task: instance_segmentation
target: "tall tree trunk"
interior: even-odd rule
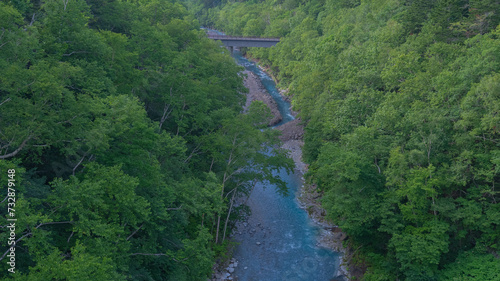
[[[230,205],[230,207],[226,218],[223,232],[223,236],[221,244],[222,243],[223,243],[225,239],[227,226],[228,222],[232,209],[234,201],[234,198],[237,191],[238,186],[233,189],[233,194],[231,198]]]
[[[236,172],[234,172],[229,175],[228,176],[228,171],[230,166],[232,163],[233,159],[233,155],[237,138],[236,134],[233,139],[232,146],[233,144],[232,149],[230,154],[229,157],[226,169],[226,172],[224,173],[222,186],[221,189],[221,200],[225,199],[224,198],[224,196],[225,182]],[[218,241],[219,234],[220,222],[221,215],[219,212],[217,219],[217,223],[216,236],[215,242],[217,245]]]

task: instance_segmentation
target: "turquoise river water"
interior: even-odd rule
[[[257,184],[247,201],[251,213],[246,222],[242,223],[234,233],[233,240],[239,243],[232,255],[239,262],[232,276],[234,280],[247,281],[327,281],[334,280],[338,270],[340,254],[331,250],[317,246],[320,228],[311,221],[306,211],[300,208],[296,196],[303,182],[299,171],[289,175],[283,171],[278,175],[287,182],[289,196],[283,196],[277,193],[275,187]],[[234,51],[233,56],[237,63],[256,74],[261,80],[266,89],[276,102],[284,120],[278,126],[294,119],[290,109],[290,104],[282,99],[272,79],[254,63],[249,61],[238,51]]]

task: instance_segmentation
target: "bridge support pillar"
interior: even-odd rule
[[[228,52],[229,50],[232,55],[233,51],[234,47],[232,46],[227,46],[226,47],[228,50]]]

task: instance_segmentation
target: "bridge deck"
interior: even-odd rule
[[[254,41],[262,41],[279,42],[280,40],[280,38],[271,38],[251,37],[243,37],[235,36],[217,35],[208,35],[209,40],[210,39],[219,40],[235,40]]]
[[[226,47],[230,47],[231,49],[235,47],[266,47],[266,48],[274,46],[280,42],[280,38],[271,38],[249,37],[242,37],[236,36],[218,35],[208,34],[207,37],[214,40],[220,40]]]

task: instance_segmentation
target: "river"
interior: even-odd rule
[[[302,175],[297,171],[292,174],[281,171],[279,176],[286,181],[289,191],[289,196],[283,196],[277,193],[275,187],[257,184],[255,188],[248,199],[247,204],[251,210],[251,214],[245,222],[240,222],[234,232],[233,241],[238,242],[233,254],[238,264],[231,276],[234,280],[247,281],[318,281],[343,280],[334,278],[338,273],[340,254],[329,249],[318,246],[318,239],[321,229],[311,221],[305,210],[301,209],[297,200],[297,194],[301,185],[303,184]],[[276,102],[283,118],[280,125],[293,120],[294,118],[290,110],[290,104],[283,100],[272,79],[254,63],[249,61],[238,51],[234,51],[233,56],[237,63],[241,65],[258,76],[268,92]]]

